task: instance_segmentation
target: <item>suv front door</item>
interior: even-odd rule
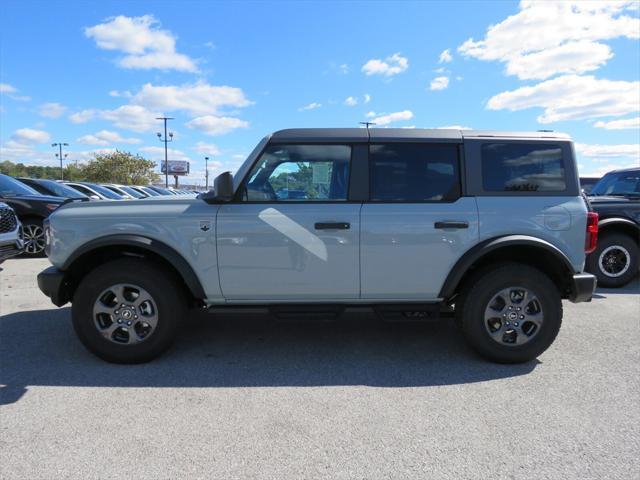
[[[349,145],[307,144],[272,144],[267,146],[240,187],[239,196],[235,202],[222,205],[217,213],[217,240],[219,275],[223,296],[229,300],[261,301],[344,300],[359,298],[360,282],[359,259],[360,203],[349,203],[349,185],[353,147]]]

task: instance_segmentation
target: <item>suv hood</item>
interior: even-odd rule
[[[603,204],[616,204],[614,203],[623,204],[627,204],[631,202],[639,202],[640,198],[625,197],[619,196],[589,196],[588,198],[592,205]]]
[[[85,217],[94,216],[124,217],[134,216],[138,217],[143,216],[164,216],[170,214],[174,214],[191,206],[201,204],[206,205],[204,201],[188,196],[165,196],[161,197],[151,197],[143,199],[104,200],[100,201],[82,202],[75,201],[67,203],[55,212],[57,216],[65,212],[65,216]]]

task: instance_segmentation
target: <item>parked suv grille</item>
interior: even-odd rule
[[[11,232],[15,230],[17,226],[17,221],[15,213],[11,209],[5,208],[0,208],[0,233],[4,233]]]

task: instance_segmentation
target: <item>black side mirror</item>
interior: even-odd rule
[[[202,194],[198,197],[208,203],[223,203],[230,202],[233,198],[234,194],[233,177],[230,172],[224,172],[216,177],[214,181],[214,189]]]

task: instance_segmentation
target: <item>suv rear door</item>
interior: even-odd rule
[[[229,300],[268,301],[348,300],[358,298],[360,291],[359,244],[361,203],[352,200],[349,195],[355,158],[366,166],[366,143],[359,144],[341,143],[268,144],[240,185],[237,197],[234,202],[221,205],[217,215],[217,240],[219,275],[223,296]]]
[[[475,198],[462,196],[461,138],[450,138],[414,139],[410,142],[381,137],[377,138],[372,134],[369,154],[370,184],[370,200],[363,205],[361,215],[361,293],[362,299],[397,301],[424,301],[436,299],[448,274],[458,259],[478,241],[478,214]]]

